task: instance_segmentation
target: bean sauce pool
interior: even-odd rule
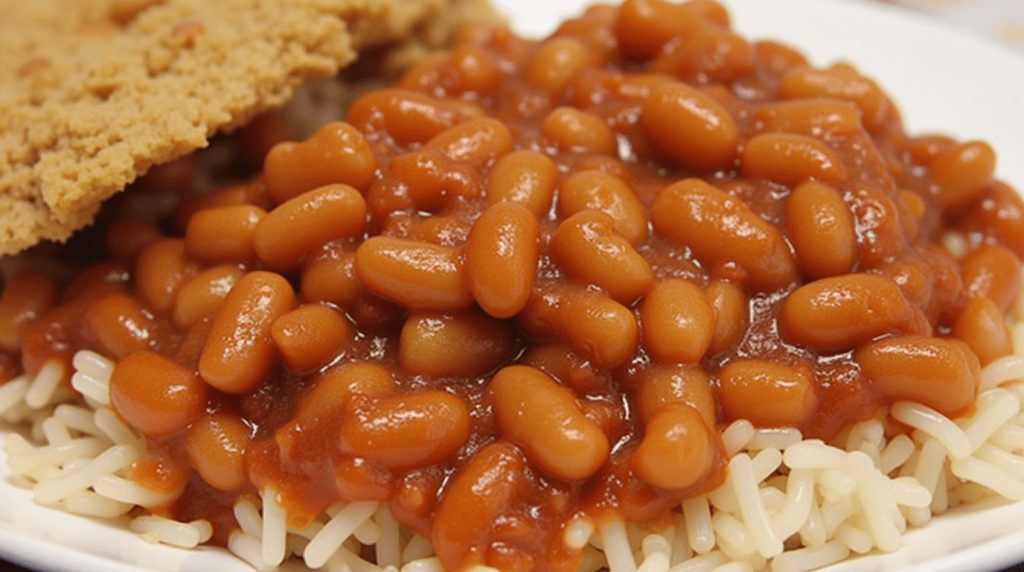
[[[108,208],[95,226],[73,239],[59,256],[94,261],[70,278],[28,267],[10,277],[0,300],[0,363],[6,379],[59,362],[69,380],[75,351],[90,349],[116,361],[109,396],[116,412],[147,437],[148,456],[133,466],[132,478],[151,489],[179,494],[175,502],[154,512],[181,520],[209,518],[221,545],[234,525],[231,508],[236,498],[276,490],[293,526],[303,527],[338,500],[386,500],[396,520],[431,540],[446,570],[484,564],[504,570],[576,570],[582,552],[565,546],[562,531],[577,518],[666,523],[681,501],[722,484],[728,459],[718,429],[739,418],[761,427],[795,427],[807,438],[831,439],[855,421],[882,416],[892,400],[913,399],[952,417],[972,411],[982,366],[1012,351],[1004,318],[1020,288],[1020,256],[1024,254],[1024,202],[994,176],[995,152],[983,142],[904,134],[895,105],[873,81],[845,63],[815,69],[795,50],[771,41],[749,41],[730,31],[728,13],[712,1],[628,0],[620,6],[595,6],[542,41],[521,39],[497,25],[467,27],[452,50],[425,58],[391,87],[366,93],[351,103],[344,121],[329,123],[304,142],[289,141],[280,120],[268,115],[223,141],[232,159],[220,168],[253,177],[203,194],[189,187],[193,157],[155,171]],[[157,221],[115,206],[153,202],[170,185],[179,199],[173,213]],[[887,418],[888,432],[906,430]]]

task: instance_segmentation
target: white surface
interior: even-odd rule
[[[774,38],[801,49],[817,64],[848,60],[880,83],[899,105],[910,133],[943,132],[961,139],[984,139],[993,144],[999,155],[998,175],[1020,189],[1024,183],[1024,60],[1010,51],[945,29],[907,12],[873,4],[839,0],[727,0],[737,29],[749,38]],[[206,571],[241,572],[252,569],[226,553],[214,549],[186,550],[150,545],[116,525],[72,516],[32,504],[28,492],[8,484],[5,459],[0,453],[0,556],[33,568],[71,572]],[[830,572],[862,572],[896,570],[933,571],[994,570],[1024,560],[1024,503],[974,508],[942,516],[924,528],[907,534],[905,549],[893,554],[858,558],[826,570]],[[558,20],[578,12],[587,3],[581,0],[497,0],[513,14],[516,27],[522,32],[537,35],[549,32]]]

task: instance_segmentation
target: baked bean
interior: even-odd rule
[[[817,99],[798,99],[768,103],[755,113],[753,117],[756,131],[761,133],[772,132],[781,132],[820,138],[836,136],[848,136],[862,132],[863,128],[857,108],[851,103],[841,100]]]
[[[514,151],[498,158],[488,173],[485,196],[489,205],[504,201],[517,203],[523,206],[539,219],[547,215],[551,209],[559,177],[557,166],[550,158],[536,151]]]
[[[648,67],[651,72],[660,73],[670,73],[689,82],[698,83],[710,82],[719,83],[728,83],[747,75],[753,70],[754,57],[751,45],[742,37],[735,33],[712,26],[704,26],[688,37],[679,37],[670,41],[659,54],[652,59]]]
[[[571,37],[555,37],[543,43],[529,68],[527,69],[525,78],[528,85],[545,92],[554,100],[560,97],[571,83],[583,70],[588,64],[589,54],[587,49],[578,39]]]
[[[356,361],[331,366],[316,378],[314,386],[300,399],[295,418],[301,420],[308,420],[336,414],[343,411],[353,395],[363,395],[373,398],[391,395],[396,391],[396,384],[390,371],[385,367],[377,363],[368,361]]]
[[[299,267],[304,255],[315,248],[332,240],[352,237],[362,233],[366,224],[366,203],[357,190],[347,185],[332,184],[302,194],[286,201],[267,214],[256,227],[253,238],[255,250],[261,261],[273,270],[288,271]]]
[[[460,246],[466,244],[471,230],[471,223],[461,216],[443,215],[435,215],[431,216],[416,216],[412,218],[413,222],[407,226],[407,233],[404,238],[446,246]],[[397,222],[397,217],[393,217],[393,221]]]
[[[644,101],[639,119],[646,136],[682,165],[699,171],[712,172],[728,168],[738,157],[739,131],[730,113],[712,98],[683,83],[672,82],[660,85],[652,90],[650,97]]]
[[[746,142],[740,159],[741,171],[744,177],[766,179],[786,186],[793,187],[809,179],[813,179],[825,182],[844,182],[849,176],[847,169],[837,154],[819,139],[811,137],[786,133],[768,133],[755,136]]]
[[[237,205],[208,209],[197,212],[189,219],[185,233],[186,254],[193,259],[210,264],[229,263],[247,263],[255,260],[254,231],[258,224],[268,214],[263,209],[250,205]]]
[[[779,89],[779,97],[783,99],[824,98],[832,98],[851,102],[859,109],[864,127],[869,131],[874,131],[881,124],[888,110],[888,101],[885,96],[874,82],[856,73],[843,68],[821,69],[803,67],[792,70],[783,76]]]
[[[469,164],[477,167],[481,167],[512,150],[513,145],[511,133],[506,125],[500,121],[488,117],[473,119],[457,125],[433,137],[425,144],[424,148],[438,151],[452,160]]]
[[[615,222],[615,230],[635,246],[646,242],[649,232],[646,211],[636,195],[622,179],[600,171],[589,170],[575,173],[565,180],[558,194],[557,209],[560,217],[567,218],[574,214],[586,210],[602,211],[610,215]]]
[[[334,122],[321,127],[312,137],[301,143],[287,142],[275,145],[267,155],[264,167],[264,179],[269,197],[278,204],[311,190],[330,184],[343,184],[365,191],[373,180],[377,169],[376,158],[364,136],[352,125],[342,122]]]
[[[403,239],[381,236],[374,236],[364,241],[356,252],[355,270],[358,277],[366,288],[409,309],[427,309],[443,311],[451,311],[469,307],[473,299],[466,277],[465,264],[459,249]]]
[[[779,318],[780,332],[784,339],[799,345],[825,351],[840,351],[847,350],[876,337],[897,331],[909,323],[913,314],[912,308],[897,285],[890,278],[869,274],[848,274],[819,280],[804,285],[793,291],[783,303]]]
[[[242,393],[252,390],[261,383],[274,365],[275,349],[271,329],[275,320],[293,308],[295,302],[293,290],[288,282],[278,274],[264,271],[254,271],[243,276],[229,293],[214,317],[211,331],[201,354],[198,370],[203,380],[220,390],[229,393]]]
[[[832,187],[824,183],[808,182],[796,186],[785,202],[785,218],[786,228],[798,262],[804,273],[813,279],[848,273],[853,266],[856,246],[856,237],[851,213],[840,194]]]
[[[589,152],[607,155],[614,155],[617,150],[616,135],[608,125],[598,116],[570,107],[558,107],[546,115],[541,124],[541,132],[545,138],[564,152]]]
[[[127,217],[122,217],[111,223],[107,230],[106,239],[107,252],[114,258],[129,263],[133,262],[140,251],[148,244],[163,237],[162,233],[154,224],[137,218]]]
[[[539,225],[533,214],[524,207],[512,202],[498,202],[488,207],[474,223],[466,245],[466,272],[469,288],[474,298],[484,311],[497,318],[508,318],[518,313],[528,302],[536,276],[538,260]]]
[[[625,0],[620,7],[615,29],[620,49],[628,56],[640,59],[647,59],[657,54],[668,41],[675,37],[689,37],[708,25],[698,15],[680,5],[659,0]]]
[[[902,225],[903,235],[912,240],[919,236],[922,222],[926,213],[927,205],[919,194],[905,189],[898,190],[895,202],[899,215],[899,219]]]
[[[208,193],[188,195],[184,196],[176,208],[174,216],[174,227],[181,233],[187,228],[187,224],[194,214],[204,210],[223,207],[245,205],[251,205],[265,209],[270,207],[269,202],[265,196],[261,182],[228,186]]]
[[[656,283],[643,299],[640,308],[641,323],[645,350],[656,360],[666,363],[695,364],[703,358],[712,340],[716,318],[714,309],[700,288],[683,279],[669,279]]]
[[[752,47],[755,60],[774,74],[781,75],[795,68],[808,66],[808,61],[801,53],[788,46],[769,40],[754,41]]]
[[[129,424],[148,436],[157,437],[178,433],[200,418],[205,412],[207,391],[204,383],[194,372],[159,355],[143,350],[131,354],[118,361],[113,370],[110,380],[110,399],[113,409]]]
[[[571,216],[560,225],[551,240],[549,254],[566,274],[583,282],[601,287],[616,301],[628,305],[644,294],[654,281],[654,276],[649,264],[614,227],[615,221],[607,214],[601,211],[585,210]]]
[[[469,438],[471,423],[469,412],[464,402],[459,397],[439,390],[377,399],[364,408],[358,408],[342,425],[338,446],[342,453],[364,458],[389,470],[403,472],[443,462],[454,456]]]
[[[708,427],[717,427],[717,406],[712,391],[712,382],[704,368],[697,366],[655,365],[644,370],[639,376],[639,383],[636,395],[636,406],[640,419],[644,424],[649,423],[655,414],[667,405],[675,403],[682,403],[690,406],[700,413]]]
[[[651,222],[656,232],[690,248],[698,260],[712,269],[717,266],[735,264],[745,273],[748,286],[759,291],[773,291],[791,284],[797,277],[797,266],[794,258],[781,234],[776,227],[761,218],[744,203],[707,183],[697,179],[686,179],[668,187],[659,194],[651,209]]]
[[[215,313],[229,292],[245,273],[240,267],[232,265],[222,265],[209,268],[200,272],[182,284],[176,295],[172,314],[172,318],[176,327],[183,329],[189,328],[203,318]]]
[[[59,291],[57,285],[49,278],[43,274],[32,270],[23,270],[14,274],[5,285],[0,300],[0,348],[6,351],[15,352],[21,349],[27,330],[57,302]]]
[[[87,309],[85,315],[85,323],[95,338],[102,353],[116,360],[121,359],[136,351],[146,349],[151,341],[155,341],[154,321],[152,316],[145,311],[137,299],[126,294],[114,292],[102,297]]]
[[[951,335],[965,343],[977,356],[982,367],[999,358],[1014,353],[1010,332],[1002,313],[993,301],[985,297],[974,297],[969,300],[954,320],[950,331]]]
[[[449,92],[453,94],[472,92],[479,94],[486,94],[495,90],[502,80],[502,73],[496,61],[484,50],[475,46],[462,45],[452,50],[449,59],[449,64],[456,73],[458,80]]]
[[[300,285],[302,299],[307,302],[327,302],[343,308],[350,306],[364,290],[355,273],[355,252],[338,248],[329,248],[310,258],[302,270]]]
[[[860,238],[857,249],[857,255],[861,268],[878,268],[899,255],[903,247],[903,227],[895,201],[884,191],[876,186],[858,184],[852,190],[853,199],[850,205]]]
[[[136,259],[134,269],[135,286],[139,294],[154,311],[166,311],[172,308],[178,288],[198,271],[198,266],[187,258],[185,240],[177,238],[166,238],[151,242],[141,251]]]
[[[433,517],[430,539],[443,568],[453,570],[484,563],[488,551],[490,534],[495,523],[518,499],[527,482],[527,464],[521,452],[512,444],[501,440],[486,446],[476,453],[467,464],[456,472],[442,494]]]
[[[708,285],[704,293],[715,312],[715,326],[708,352],[713,355],[732,349],[740,341],[747,330],[749,323],[749,303],[746,294],[742,288],[729,282],[715,280]]]
[[[977,357],[964,343],[957,340],[916,336],[905,336],[880,339],[858,348],[853,357],[860,366],[862,374],[884,397],[894,400],[906,399],[927,405],[948,416],[954,417],[974,402],[980,382],[980,365]]]
[[[1012,250],[1020,257],[1024,257],[1024,199],[1011,187],[996,180],[956,222],[956,226],[966,231],[977,231],[992,237]]]
[[[515,333],[509,324],[494,319],[475,311],[466,311],[455,314],[445,314],[429,312],[415,312],[410,314],[401,330],[399,338],[398,358],[403,370],[416,375],[445,376],[481,376],[493,371],[512,357],[517,348]]]
[[[382,180],[380,185],[374,185],[367,197],[375,216],[382,219],[392,212],[412,207],[419,211],[436,213],[447,207],[458,197],[470,199],[480,196],[480,186],[476,169],[458,162],[436,150],[422,149],[400,155],[391,160],[386,178]]]
[[[278,317],[272,324],[271,335],[277,349],[288,368],[294,372],[306,372],[318,369],[334,360],[352,341],[356,333],[353,327],[343,314],[328,306],[317,304],[304,304]]]
[[[639,341],[639,332],[635,317],[629,309],[600,292],[579,288],[566,284],[545,284],[538,287],[518,318],[526,331],[538,337],[549,337],[553,335],[580,353],[589,357],[597,367],[614,367],[623,363],[635,352]]]
[[[979,141],[970,141],[956,146],[935,156],[930,165],[932,179],[939,190],[935,197],[940,207],[947,211],[954,210],[963,206],[983,192],[992,181],[995,169],[996,159],[994,150],[987,143]]]
[[[528,366],[514,365],[499,370],[492,379],[488,387],[493,399],[494,417],[502,437],[521,447],[528,458],[547,474],[566,481],[579,481],[593,475],[607,459],[610,449],[608,438],[595,423],[585,416],[578,405],[574,394],[542,372]]]
[[[224,491],[237,490],[248,484],[248,474],[245,467],[243,452],[251,440],[250,430],[238,416],[225,410],[205,415],[196,421],[189,429],[185,439],[185,451],[191,464],[204,482],[216,489]]]
[[[1001,312],[1006,313],[1013,304],[1021,290],[1022,281],[1021,272],[1021,261],[1014,252],[1002,246],[990,245],[983,245],[966,256],[962,261],[962,274],[964,286],[969,296],[985,296],[994,301]]]
[[[727,9],[721,4],[715,0],[688,0],[680,4],[682,8],[717,26],[727,29],[731,27],[731,20]]]
[[[685,403],[673,403],[662,407],[646,424],[643,437],[631,460],[631,466],[639,477],[653,486],[667,490],[680,490],[694,485],[707,476],[714,466],[714,461],[722,448],[718,434],[709,428],[700,412]],[[716,440],[720,443],[716,450]]]
[[[746,419],[758,427],[802,427],[816,411],[818,403],[813,374],[808,366],[792,366],[756,359],[744,359],[730,362],[719,371],[720,386],[718,397],[726,421]]]

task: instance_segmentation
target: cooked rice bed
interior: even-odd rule
[[[138,506],[181,522],[139,521],[139,532],[181,545],[214,541],[261,568],[297,554],[311,567],[369,566],[357,559],[414,569],[491,567],[503,570],[664,569],[695,553],[685,566],[808,569],[875,548],[894,551],[904,528],[989,489],[1011,499],[1024,495],[1013,427],[1021,405],[1013,382],[1020,365],[1005,319],[1020,288],[1021,219],[990,214],[1021,212],[1021,199],[993,177],[994,155],[984,143],[904,135],[893,105],[874,83],[846,65],[813,70],[799,54],[771,42],[749,42],[728,31],[728,15],[713,3],[632,2],[592,9],[544,42],[518,39],[500,27],[471,27],[452,51],[426,60],[390,89],[368,93],[306,142],[274,142],[281,129],[267,118],[223,143],[207,165],[245,180],[207,194],[181,188],[181,170],[157,172],[111,209],[113,217],[76,245],[109,254],[66,285],[33,269],[13,274],[0,301],[0,342],[6,350],[8,419],[34,419],[43,448],[11,440],[15,471],[34,484],[36,500],[86,514],[114,516]],[[73,397],[73,388],[97,417],[63,411],[75,426],[44,420],[51,404]],[[178,206],[143,219],[128,220],[148,192]],[[264,172],[246,180],[246,170],[267,150]]]

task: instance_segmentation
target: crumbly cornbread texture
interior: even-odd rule
[[[445,43],[458,24],[469,19],[494,17],[484,0],[74,0],[0,1],[0,255],[16,253],[43,239],[63,240],[92,221],[102,201],[121,190],[149,168],[205,146],[212,134],[242,125],[256,115],[283,104],[305,81],[334,75],[362,54],[390,44],[406,57]]]

